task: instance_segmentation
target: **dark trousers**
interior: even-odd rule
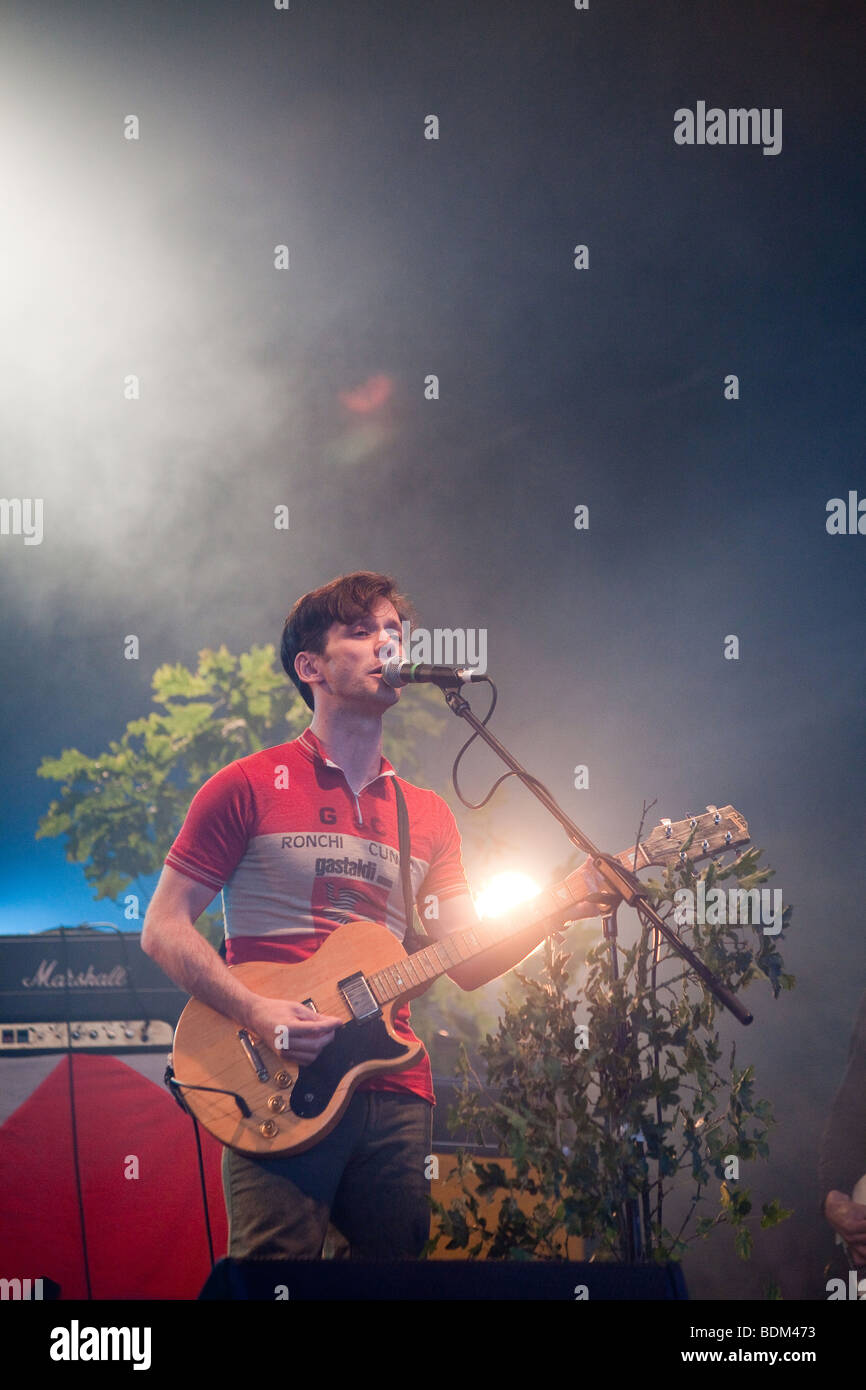
[[[407,1093],[368,1091],[355,1093],[339,1125],[317,1145],[303,1154],[267,1159],[251,1158],[226,1148],[223,1154],[223,1182],[229,1226],[229,1256],[236,1259],[319,1259],[330,1221],[348,1241],[353,1259],[418,1258],[430,1234],[429,1173],[432,1142],[432,1105]]]

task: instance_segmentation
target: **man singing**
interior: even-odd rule
[[[438,900],[438,916],[424,923],[434,940],[478,923],[462,866],[460,838],[454,818],[442,797],[404,781],[382,755],[382,718],[402,693],[381,679],[382,662],[399,650],[402,620],[411,618],[410,606],[387,575],[359,571],[333,580],[296,601],[284,625],[281,650],[283,666],[314,715],[300,738],[235,761],[208,780],[195,797],[168,856],[143,926],[142,947],[184,990],[262,1038],[289,1037],[282,1052],[296,1063],[310,1064],[332,1040],[339,1018],[314,1013],[301,1004],[259,996],[241,983],[193,925],[218,891],[223,890],[227,965],[255,959],[293,964],[310,956],[336,927],[359,917],[380,921],[402,941],[408,924],[399,870],[396,782],[403,791],[410,821],[412,890],[416,901]],[[339,1124],[310,1151],[285,1157],[257,1158],[224,1149],[223,1177],[229,1224],[229,1255],[235,1258],[318,1259],[330,1221],[342,1232],[355,1259],[418,1257],[429,1235],[427,1158],[431,1151],[433,1093],[427,1053],[419,1061],[401,1070],[361,1082]],[[540,943],[546,932],[537,924],[447,973],[463,990],[472,990],[512,968]],[[395,1015],[395,1032],[414,1042],[407,1003]],[[587,872],[587,894],[597,886]]]

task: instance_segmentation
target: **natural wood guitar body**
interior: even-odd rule
[[[251,961],[230,968],[247,987],[265,996],[303,1002],[311,998],[318,1012],[343,1018],[350,1027],[341,1028],[318,1060],[327,1059],[324,1070],[304,1067],[305,1095],[314,1094],[315,1115],[298,1115],[290,1108],[300,1068],[275,1052],[272,1040],[250,1036],[269,1078],[258,1080],[254,1064],[239,1037],[239,1025],[194,998],[187,1004],[178,1023],[173,1049],[174,1079],[182,1085],[184,1100],[203,1125],[225,1145],[248,1154],[264,1155],[304,1151],[320,1141],[339,1122],[359,1082],[369,1076],[409,1066],[423,1051],[422,1043],[411,1045],[399,1039],[392,1026],[397,1002],[383,1004],[379,1018],[366,1023],[355,1022],[339,984],[358,973],[361,961],[365,975],[406,961],[406,952],[388,928],[369,921],[357,921],[336,929],[309,960],[296,964]],[[241,1096],[252,1114],[244,1118],[234,1097],[192,1087],[218,1088]],[[328,1080],[328,1071],[348,1063],[348,1067],[337,1080]],[[320,1110],[323,1094],[332,1086],[332,1094]],[[393,1055],[380,1055],[387,1048]]]

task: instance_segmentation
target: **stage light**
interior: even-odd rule
[[[497,874],[484,885],[475,897],[475,906],[480,917],[484,918],[501,916],[517,905],[534,897],[541,891],[541,887],[529,875],[516,871],[508,871]]]

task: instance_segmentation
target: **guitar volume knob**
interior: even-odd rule
[[[282,1089],[289,1089],[293,1083],[293,1078],[288,1072],[284,1070],[277,1071],[273,1078],[275,1085]]]
[[[286,1109],[286,1099],[281,1095],[275,1094],[268,1097],[267,1106],[270,1111],[274,1113],[280,1113]]]
[[[278,1127],[273,1120],[265,1120],[259,1127],[261,1134],[267,1139],[275,1137],[278,1132]]]

